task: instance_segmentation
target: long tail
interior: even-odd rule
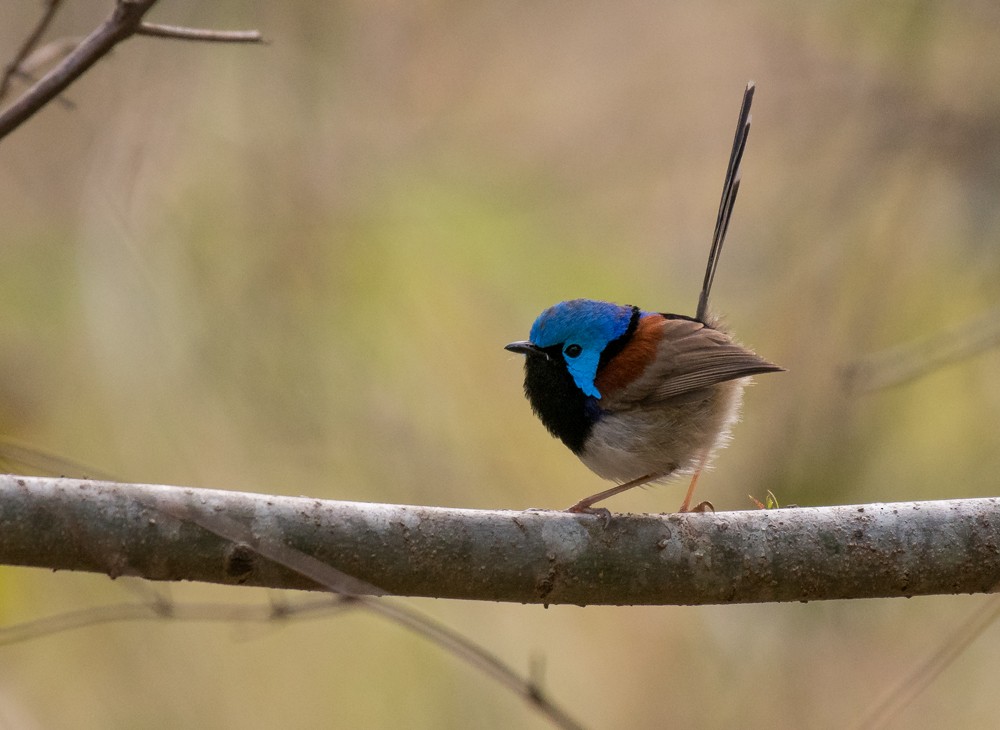
[[[750,109],[755,88],[754,82],[750,81],[746,86],[741,107],[733,146],[726,173],[721,201],[709,256],[702,290],[699,299],[696,315],[697,320],[704,322],[707,315],[708,301],[719,259],[740,185],[742,157],[745,149],[751,124]]]

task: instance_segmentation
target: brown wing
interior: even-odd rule
[[[784,370],[733,341],[727,334],[696,321],[684,319],[663,319],[661,324],[662,336],[656,355],[639,378],[614,395],[614,400],[620,403],[643,401],[662,401],[727,381],[756,374]]]

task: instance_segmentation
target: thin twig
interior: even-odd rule
[[[224,43],[266,43],[262,35],[258,30],[215,30],[177,26],[156,23],[142,22],[136,31],[136,35],[191,41],[219,42]]]
[[[17,465],[46,474],[56,474],[80,476],[90,478],[113,480],[115,476],[89,465],[4,437],[0,437],[0,468],[6,469],[10,466]]]
[[[1000,596],[994,595],[974,612],[955,630],[951,632],[939,644],[935,652],[895,685],[874,708],[867,713],[857,726],[860,730],[872,730],[885,727],[898,716],[899,712],[917,697],[977,638],[1000,617]]]
[[[21,65],[30,54],[38,43],[50,24],[63,0],[49,0],[42,16],[34,29],[5,68],[3,75],[0,79],[0,102],[6,96],[13,78],[22,74]]]
[[[993,308],[978,316],[918,341],[900,345],[869,356],[847,365],[841,369],[845,383],[852,392],[860,394],[885,389],[906,383],[938,370],[952,363],[968,358],[1000,345],[1000,308]]]
[[[138,603],[126,602],[64,612],[43,618],[0,627],[0,647],[54,635],[62,632],[104,624],[127,621],[168,619],[182,621],[262,622],[316,615],[326,616],[332,613],[357,606],[354,602],[336,596],[268,606],[218,603],[174,603],[161,599]]]
[[[333,613],[355,608],[365,609],[415,632],[458,658],[469,662],[535,706],[558,727],[576,730],[582,727],[541,694],[534,671],[530,680],[524,680],[494,656],[454,631],[408,608],[367,599],[362,601],[339,595],[267,606],[219,603],[173,603],[160,597],[139,603],[127,602],[65,612],[39,619],[0,627],[0,646],[29,641],[67,631],[110,623],[156,620],[259,623],[329,616]]]
[[[29,56],[22,61],[14,75],[29,85],[38,82],[39,74],[35,72],[40,68],[53,66],[64,58],[76,48],[83,40],[84,36],[66,36],[49,42],[36,48]],[[64,95],[59,95],[54,100],[66,109],[71,110],[76,108],[76,104]]]
[[[511,691],[519,695],[557,726],[571,730],[578,730],[584,727],[546,697],[533,675],[526,680],[492,654],[453,630],[405,606],[370,597],[361,597],[364,606],[373,612],[409,629],[491,677]]]
[[[187,40],[238,43],[262,43],[263,39],[258,31],[216,31],[143,23],[143,17],[158,0],[119,0],[110,16],[54,68],[0,114],[0,140],[21,125],[84,73],[117,44],[136,34]],[[32,47],[40,34],[37,29],[31,40]]]
[[[23,123],[59,94],[120,42],[134,34],[144,16],[158,0],[120,0],[116,5],[115,10],[60,63],[0,114],[0,140]]]

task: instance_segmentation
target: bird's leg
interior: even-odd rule
[[[700,475],[707,461],[707,453],[703,453],[699,459],[697,468],[694,473],[688,488],[683,502],[678,511],[681,512],[698,512],[715,511],[711,502],[705,501],[700,503],[693,508],[690,508],[690,503]]]
[[[606,513],[611,514],[607,510],[602,508],[597,509],[591,508],[594,504],[625,491],[649,482],[656,478],[656,475],[646,475],[627,482],[610,488],[586,498],[571,506],[565,511],[575,513]]]

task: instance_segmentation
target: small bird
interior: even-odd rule
[[[543,311],[533,323],[529,340],[510,343],[504,349],[525,355],[525,394],[534,412],[553,436],[557,437],[595,473],[620,484],[584,499],[567,509],[571,512],[611,514],[593,504],[631,488],[686,473],[694,474],[679,511],[688,512],[699,473],[729,437],[729,429],[738,418],[743,389],[753,375],[784,370],[736,342],[708,310],[708,299],[740,184],[742,159],[749,132],[754,84],[750,81],[745,90],[703,284],[695,316],[645,311],[636,306],[584,299],[566,300]],[[694,509],[712,508],[707,501]]]

